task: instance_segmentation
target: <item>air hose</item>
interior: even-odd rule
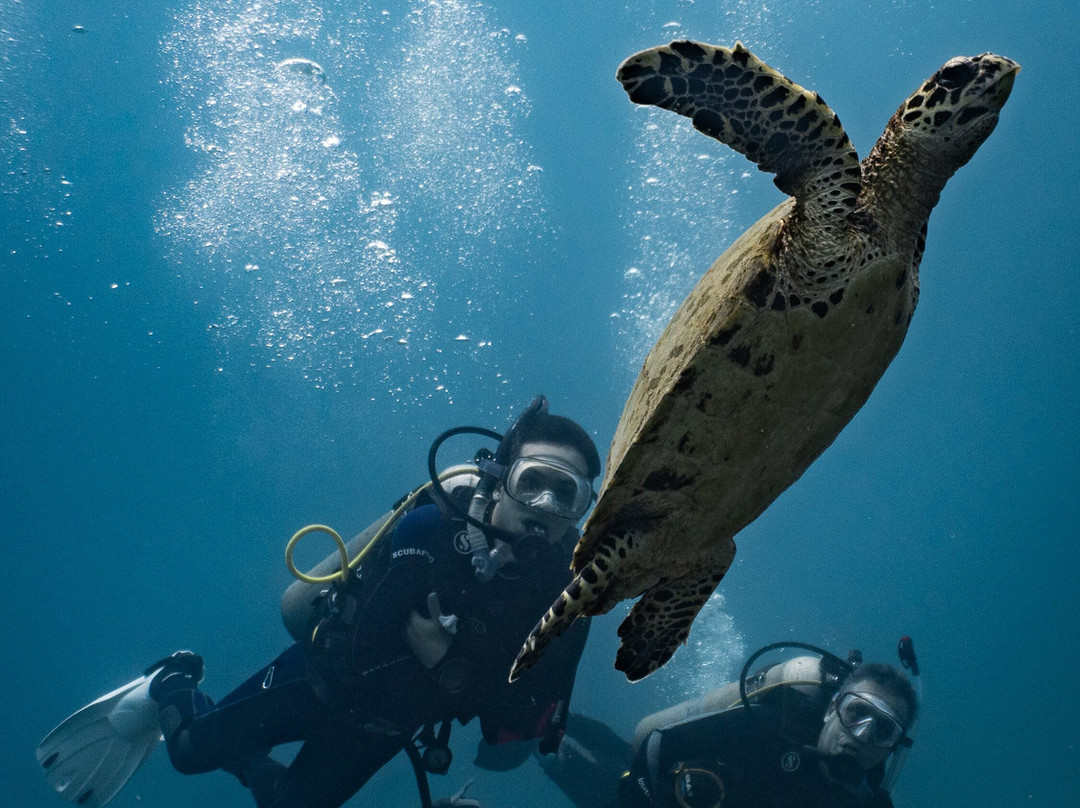
[[[402,514],[406,512],[421,494],[434,485],[434,481],[428,481],[410,493],[392,513],[368,543],[353,559],[349,560],[347,546],[339,533],[327,526],[319,524],[313,524],[303,527],[292,536],[285,548],[286,565],[292,575],[304,583],[313,584],[327,584],[347,581],[351,571],[360,565],[369,552],[381,541]],[[341,567],[337,572],[322,576],[311,576],[302,572],[296,567],[293,556],[296,547],[302,537],[315,532],[321,532],[330,535],[337,547],[341,562]],[[479,470],[473,466],[456,466],[437,478],[440,483],[453,477],[470,474],[478,474]]]

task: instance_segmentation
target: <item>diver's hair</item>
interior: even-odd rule
[[[888,664],[872,662],[861,664],[845,677],[841,685],[841,690],[846,691],[852,689],[854,685],[861,681],[871,681],[878,684],[906,703],[908,708],[909,718],[905,729],[909,729],[914,722],[918,711],[918,698],[915,690],[909,679],[903,672]]]
[[[509,446],[509,458],[516,458],[525,442],[548,442],[570,446],[580,452],[586,461],[588,476],[593,479],[600,474],[600,456],[593,440],[581,426],[572,420],[562,416],[543,413],[537,413],[531,417],[525,417],[513,432]]]

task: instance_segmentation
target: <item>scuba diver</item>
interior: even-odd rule
[[[95,808],[113,797],[162,734],[175,769],[188,774],[224,769],[250,789],[258,808],[331,808],[342,805],[399,752],[405,751],[413,764],[423,805],[432,805],[425,772],[445,773],[451,763],[448,739],[451,723],[480,719],[484,745],[509,744],[522,763],[536,744],[509,743],[537,739],[540,753],[555,753],[563,734],[569,699],[587,632],[586,625],[541,666],[511,685],[507,676],[523,637],[570,579],[569,558],[578,537],[576,525],[595,499],[592,484],[601,467],[594,441],[575,421],[549,413],[546,399],[539,395],[503,436],[489,430],[463,426],[442,434],[431,447],[428,466],[434,485],[370,547],[361,564],[330,558],[316,569],[336,568],[339,576],[331,586],[318,586],[322,578],[302,577],[283,598],[283,617],[298,641],[216,704],[197,688],[203,677],[203,658],[183,650],[152,665],[143,677],[81,709],[39,745],[38,758],[55,790],[71,802]],[[435,454],[444,439],[467,432],[500,441],[495,453],[481,449],[463,485],[444,485],[436,471]],[[268,755],[273,747],[298,740],[303,744],[288,767]],[[100,743],[104,738],[120,751],[102,766]]]
[[[857,651],[848,662],[812,646],[796,643],[779,643],[762,648],[747,661],[739,680],[641,720],[629,745],[599,721],[572,714],[558,755],[540,762],[547,773],[580,808],[892,808],[889,792],[906,756],[919,699],[910,679],[894,666],[878,663],[863,664]],[[812,651],[820,656],[799,656],[747,675],[753,662],[765,652],[794,647]],[[911,640],[905,636],[900,643],[901,662],[917,676],[918,669]]]

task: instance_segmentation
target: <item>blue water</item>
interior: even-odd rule
[[[59,806],[35,768],[34,745],[63,716],[177,647],[193,647],[208,659],[207,691],[220,696],[286,645],[276,603],[289,580],[281,550],[294,529],[317,520],[354,533],[421,478],[428,441],[447,426],[469,423],[500,429],[538,391],[607,445],[641,360],[682,296],[724,246],[783,197],[750,163],[665,113],[633,108],[612,76],[629,53],[679,36],[747,46],[790,77],[824,95],[864,156],[899,103],[950,56],[994,50],[1024,65],[996,133],[947,186],[931,220],[920,304],[904,347],[864,409],[806,475],[740,536],[737,560],[683,649],[664,673],[631,687],[612,668],[618,612],[597,621],[580,670],[574,705],[627,733],[646,712],[732,677],[748,652],[772,640],[803,640],[892,662],[896,638],[911,633],[921,654],[926,702],[915,745],[894,794],[899,806],[1066,806],[1080,802],[1077,503],[1080,499],[1078,273],[1077,2],[879,2],[471,2],[113,2],[0,0],[0,347],[0,512],[5,530],[2,775],[4,806]],[[250,805],[249,797],[225,774],[181,778],[159,749],[116,800],[116,806]],[[434,788],[446,795],[474,776],[473,793],[489,807],[566,805],[534,764],[497,776],[470,767],[476,727],[455,731],[456,766]],[[408,768],[396,761],[349,805],[417,805]]]

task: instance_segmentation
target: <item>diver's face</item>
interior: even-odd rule
[[[846,755],[854,759],[865,772],[885,760],[896,745],[884,748],[880,745],[893,726],[893,721],[898,722],[901,728],[906,728],[910,718],[906,703],[873,680],[860,680],[842,690],[839,699],[834,700],[827,710],[817,746],[818,750],[827,755]],[[853,693],[847,713],[847,727],[841,715],[840,710],[844,694]]]
[[[552,544],[556,543],[575,525],[579,518],[560,516],[547,507],[531,507],[508,494],[503,484],[493,494],[494,506],[491,518],[491,525],[518,536],[539,536]],[[547,459],[560,466],[566,467],[582,477],[587,477],[587,464],[585,458],[578,450],[566,445],[540,441],[524,443],[516,459],[533,457]]]

